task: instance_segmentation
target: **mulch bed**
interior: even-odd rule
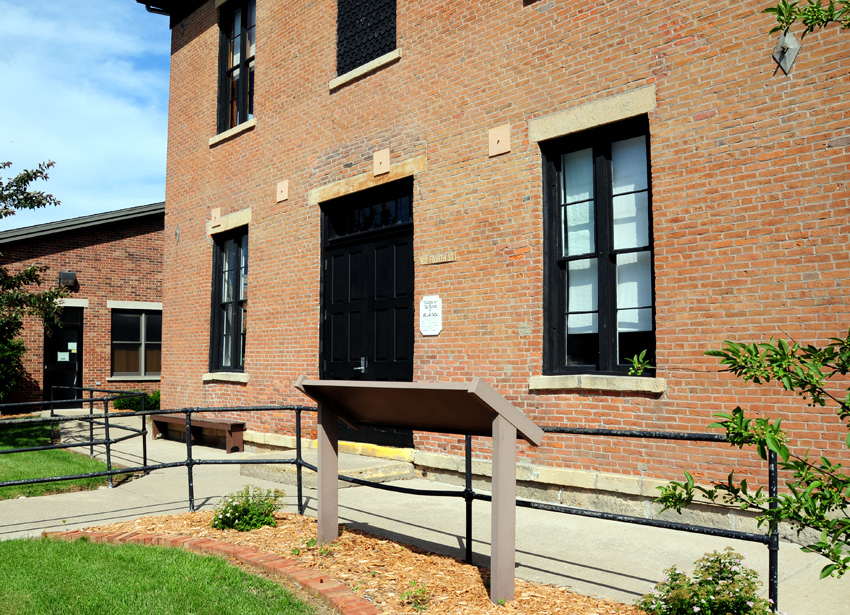
[[[457,615],[532,613],[536,615],[557,614],[582,615],[646,615],[631,605],[575,594],[562,587],[533,583],[516,579],[516,600],[500,606],[490,602],[486,585],[490,571],[444,556],[438,555],[341,526],[342,535],[330,545],[316,546],[316,519],[289,513],[277,513],[277,528],[265,527],[249,532],[212,529],[212,510],[178,515],[150,517],[103,526],[85,528],[86,531],[129,531],[148,534],[176,535],[215,539],[272,553],[297,561],[301,566],[321,571],[344,584],[376,606],[383,613],[416,613],[414,607],[403,599],[402,593],[414,587],[424,586],[428,593],[426,613],[449,613]]]

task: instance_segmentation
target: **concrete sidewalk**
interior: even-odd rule
[[[565,586],[580,593],[631,603],[665,576],[663,570],[673,565],[691,571],[693,562],[707,552],[729,546],[746,555],[748,565],[757,570],[763,580],[767,579],[767,549],[763,545],[522,508],[517,510],[517,577]],[[161,469],[115,488],[22,499],[0,501],[0,540],[39,535],[44,530],[71,529],[134,519],[142,516],[180,513],[188,511],[187,468]],[[461,498],[414,496],[358,486],[340,490],[340,522],[365,531],[462,559],[465,552],[465,504]],[[781,543],[779,608],[791,615],[850,615],[850,578],[817,580],[825,559],[801,552],[795,544]],[[248,484],[286,490],[286,511],[297,512],[296,487],[241,475],[238,465],[195,466],[194,471],[195,506],[211,509],[219,498]],[[489,556],[490,506],[485,502],[473,503],[473,548],[475,563],[487,566]],[[149,464],[185,460],[186,444],[162,440],[148,441]],[[112,462],[128,467],[141,465],[141,444],[137,438],[115,446]],[[196,446],[192,453],[199,459],[260,459],[246,452],[226,455],[224,451]],[[458,488],[415,478],[388,483],[413,488],[459,492]],[[342,455],[340,464],[343,474],[347,466],[363,468],[364,458]],[[309,514],[316,515],[315,490],[304,488]],[[73,423],[62,436],[73,439]],[[281,453],[280,458],[290,458],[293,454]]]

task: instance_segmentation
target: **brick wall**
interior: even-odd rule
[[[142,390],[150,392],[159,389],[160,381],[134,381],[111,378],[111,310],[106,307],[109,301],[162,302],[162,251],[164,216],[160,213],[140,218],[49,234],[35,238],[6,243],[1,246],[2,263],[12,271],[17,271],[34,263],[50,268],[42,275],[43,287],[55,286],[60,271],[74,271],[77,276],[77,283],[68,298],[88,300],[88,306],[83,309],[83,387],[117,390]],[[38,401],[43,399],[44,369],[44,331],[41,321],[31,317],[26,317],[23,336],[27,351],[24,357],[24,365],[28,375],[27,384],[10,401]]]
[[[832,411],[808,407],[772,386],[756,389],[720,373],[716,361],[702,354],[727,339],[758,340],[781,334],[806,342],[822,342],[848,328],[848,242],[850,203],[848,135],[850,36],[833,28],[808,36],[789,77],[771,61],[770,18],[760,13],[769,3],[704,2],[609,3],[501,0],[454,2],[398,0],[399,61],[329,93],[335,73],[335,13],[331,2],[257,1],[255,128],[211,147],[207,141],[216,133],[218,49],[217,15],[212,0],[173,28],[165,248],[163,402],[169,406],[307,402],[291,386],[299,375],[318,376],[320,281],[320,209],[306,200],[310,190],[371,171],[373,151],[389,147],[392,164],[425,155],[428,167],[414,176],[416,307],[422,295],[439,294],[443,302],[443,331],[438,337],[415,336],[415,379],[450,381],[482,376],[539,424],[703,430],[713,413],[739,404],[780,417],[800,444],[850,460],[838,443],[842,427]],[[529,377],[541,374],[543,338],[543,242],[542,161],[539,145],[529,139],[528,123],[536,118],[654,84],[657,108],[650,113],[658,373],[667,383],[664,395],[529,390]],[[202,382],[208,368],[212,243],[204,227],[213,207],[226,214],[251,207],[247,383]],[[712,475],[714,449],[745,470],[753,465],[721,447],[630,441],[619,443],[548,435],[538,450],[522,449],[524,455],[542,464],[666,477],[681,476],[678,465]],[[506,155],[488,159],[487,130],[509,122],[513,149]],[[431,451],[459,452],[460,438],[417,433],[416,446]],[[291,419],[284,414],[249,417],[251,429],[288,430]],[[419,266],[419,255],[455,251],[456,262]],[[289,200],[276,204],[275,185],[289,179]],[[484,441],[476,453],[489,454]]]

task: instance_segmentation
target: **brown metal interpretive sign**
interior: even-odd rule
[[[513,599],[516,531],[516,471],[517,437],[537,447],[543,439],[542,430],[496,391],[480,378],[460,383],[382,382],[310,380],[301,375],[294,385],[319,404],[318,433],[318,537],[320,542],[330,542],[338,537],[338,419],[342,420],[354,427],[371,426],[468,435],[492,436],[493,450],[491,562],[491,578],[490,597],[493,602]]]

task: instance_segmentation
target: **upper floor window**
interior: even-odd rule
[[[223,132],[253,118],[255,65],[256,0],[232,0],[222,8],[221,51],[220,57],[221,73],[218,132]]]
[[[233,232],[216,237],[213,267],[213,293],[210,364],[210,371],[244,371],[244,364],[247,321],[248,227],[243,227]]]
[[[338,0],[337,29],[337,74],[342,75],[396,49],[396,0]]]
[[[113,310],[111,317],[111,359],[113,376],[158,376],[161,371],[162,316],[160,311]]]
[[[655,364],[655,322],[648,123],[643,117],[565,137],[544,146],[545,166],[545,299],[544,372],[550,374],[588,372],[627,373],[630,358],[646,350],[646,359]]]

